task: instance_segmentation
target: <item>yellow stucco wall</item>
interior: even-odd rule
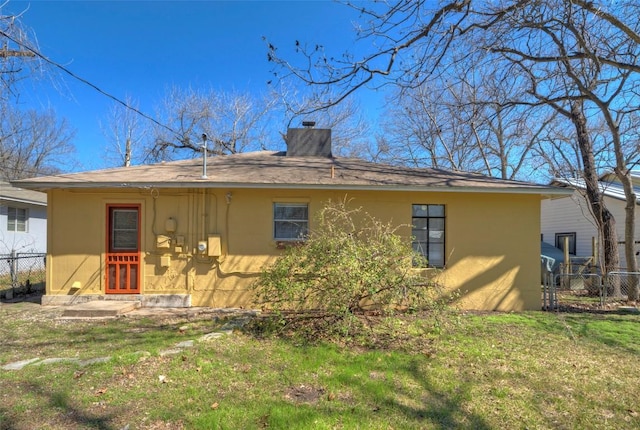
[[[234,307],[252,307],[251,294],[247,288],[265,264],[280,253],[273,238],[273,202],[309,202],[311,217],[328,199],[342,200],[346,192],[301,190],[237,189],[198,190],[194,189],[136,189],[132,190],[53,190],[49,192],[48,236],[47,295],[103,294],[105,287],[106,208],[108,204],[141,204],[141,294],[190,294],[193,306]],[[446,208],[446,243],[447,267],[439,276],[448,289],[457,293],[461,307],[482,310],[507,310],[540,309],[540,292],[539,239],[540,235],[539,196],[515,194],[464,193],[388,192],[354,191],[347,194],[354,206],[359,206],[377,218],[397,224],[411,224],[411,204],[444,204]],[[210,235],[220,235],[222,251],[221,257],[211,257],[198,253],[196,245]],[[156,235],[168,235],[171,239],[171,248],[157,248]],[[169,217],[176,221],[176,232],[167,233],[164,226]],[[161,257],[169,257],[169,267],[161,267]],[[185,242],[181,249],[175,246],[181,237]]]

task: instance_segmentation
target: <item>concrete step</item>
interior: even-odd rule
[[[63,311],[62,318],[106,318],[115,317],[134,310],[140,307],[140,301],[126,301],[116,300],[112,301],[108,300],[97,300],[70,306]]]

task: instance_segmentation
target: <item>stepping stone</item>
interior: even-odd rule
[[[33,359],[29,359],[16,362],[7,364],[2,367],[3,370],[20,370],[26,366],[32,363],[36,362],[40,360],[40,358],[31,358]]]
[[[190,348],[194,346],[194,341],[192,340],[188,340],[186,341],[182,341],[175,345],[176,348]]]
[[[171,355],[175,355],[179,354],[183,352],[183,349],[181,348],[173,348],[175,349],[170,349],[159,352],[159,356],[163,357],[166,356]]]
[[[204,335],[199,338],[199,341],[208,341],[220,338],[229,334],[225,333],[219,332],[213,332]]]
[[[111,357],[107,356],[108,357],[99,357],[91,359],[83,360],[78,362],[81,367],[84,367],[92,364],[105,363],[111,360]]]
[[[35,364],[38,365],[42,365],[59,363],[64,362],[75,362],[77,363],[81,361],[77,358],[72,358],[66,357],[68,358],[51,358],[45,359]]]

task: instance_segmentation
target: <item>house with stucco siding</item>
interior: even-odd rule
[[[15,182],[21,187],[48,193],[48,246],[46,291],[42,304],[67,304],[96,299],[136,299],[146,306],[254,307],[251,285],[263,268],[278,256],[287,242],[300,240],[308,229],[313,229],[314,215],[327,202],[346,199],[378,219],[402,226],[400,233],[428,258],[431,269],[448,290],[457,294],[460,306],[468,309],[509,311],[541,308],[540,273],[540,200],[548,196],[567,194],[565,189],[458,172],[388,165],[332,156],[330,129],[305,128],[288,130],[286,152],[263,151],[34,178]]]

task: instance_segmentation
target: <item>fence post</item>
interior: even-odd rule
[[[545,310],[549,310],[548,305],[548,298],[549,290],[548,292],[549,284],[548,280],[549,278],[549,273],[544,272],[542,276],[543,298],[543,302],[542,309]]]
[[[9,264],[10,268],[11,288],[11,292],[7,291],[6,295],[6,299],[12,299],[14,296],[18,281],[18,265],[17,254],[15,250],[12,250]]]

